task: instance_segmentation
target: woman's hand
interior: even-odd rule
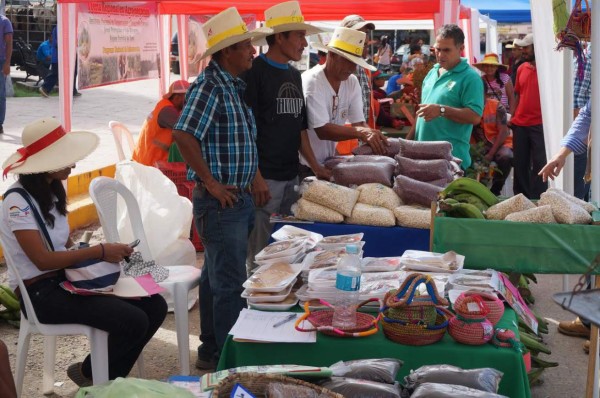
[[[104,250],[102,260],[109,262],[117,263],[122,261],[125,256],[130,256],[133,251],[131,247],[125,244],[119,243],[102,243]]]

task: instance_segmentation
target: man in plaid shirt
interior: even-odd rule
[[[186,104],[178,121],[173,128],[173,136],[185,161],[189,167],[187,178],[197,182],[193,194],[193,208],[195,223],[205,249],[205,260],[200,279],[200,297],[201,345],[198,349],[197,369],[214,369],[229,331],[236,321],[241,310],[247,306],[245,300],[240,296],[243,290],[242,285],[247,278],[245,263],[248,238],[254,223],[254,204],[250,189],[256,175],[258,163],[255,120],[251,110],[244,101],[244,92],[246,85],[238,76],[250,68],[256,51],[250,39],[263,37],[270,33],[270,29],[248,32],[246,25],[235,8],[231,7],[212,18],[203,25],[208,48],[202,58],[212,55],[210,63],[191,86],[186,95]]]

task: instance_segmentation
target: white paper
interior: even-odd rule
[[[243,309],[234,325],[229,333],[236,340],[248,340],[260,342],[308,343],[312,343],[316,342],[316,332],[299,332],[294,327],[296,320],[303,314],[290,312],[268,312],[249,309]],[[278,327],[273,327],[273,325],[287,318],[292,314],[296,315],[295,319],[289,321]],[[307,327],[311,324],[306,321]]]

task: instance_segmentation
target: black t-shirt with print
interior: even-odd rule
[[[259,168],[264,178],[281,181],[291,180],[298,175],[299,165],[299,153],[301,138],[300,131],[307,128],[306,110],[300,72],[290,65],[285,69],[269,64],[261,57],[257,57],[253,62],[253,67],[241,76],[247,84],[245,98],[248,104],[253,110],[257,125],[257,144],[259,159]]]

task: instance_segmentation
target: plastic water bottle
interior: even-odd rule
[[[342,257],[337,266],[336,281],[336,298],[334,304],[333,327],[341,329],[352,329],[356,327],[356,308],[358,303],[360,286],[361,272],[361,265],[359,255],[359,246],[349,243],[346,247],[346,256]]]

